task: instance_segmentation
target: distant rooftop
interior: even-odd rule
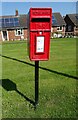
[[[59,12],[55,13],[53,13],[52,20],[53,23],[52,26],[61,26],[66,25],[66,24],[63,18]]]
[[[73,23],[77,26],[78,26],[78,14],[69,14],[65,15],[68,16]]]
[[[23,28],[27,28],[27,15],[21,15],[17,16],[4,16],[0,17],[0,30],[1,28],[4,29],[10,29],[21,28],[19,27]]]
[[[0,17],[0,29],[10,29],[23,28],[27,28],[27,15],[26,14],[20,15],[18,14],[18,10],[16,10],[15,15],[1,16]]]

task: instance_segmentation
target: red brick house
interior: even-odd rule
[[[57,13],[53,13],[52,18],[52,26],[51,30],[52,36],[53,38],[60,37],[64,37],[65,36],[65,32],[66,24],[63,18],[59,12]]]
[[[13,40],[11,41],[16,40],[20,40],[25,39],[23,40],[27,39],[27,15],[19,15],[17,9],[16,12],[15,16],[1,16],[0,19],[0,41],[6,41],[6,40],[8,41]]]
[[[78,14],[67,14],[64,18],[64,19],[66,23],[66,35],[69,35],[78,36]]]
[[[20,40],[24,40],[22,39],[26,40],[27,38],[27,29],[28,31],[27,25],[28,27],[27,22],[27,15],[20,15],[18,14],[18,10],[16,10],[16,14],[12,16],[1,16],[0,19],[0,41],[7,41]],[[65,29],[66,25],[64,20],[60,13],[53,13],[52,20],[51,36],[52,37],[64,37],[65,35]]]

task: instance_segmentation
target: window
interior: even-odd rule
[[[15,34],[17,36],[19,36],[24,35],[23,30],[24,29],[16,29]]]
[[[62,31],[62,26],[58,27],[57,26],[57,31]]]
[[[76,16],[75,16],[78,21],[78,15]]]
[[[52,15],[52,23],[53,25],[57,25],[58,24],[56,19],[54,15]]]
[[[70,24],[68,27],[68,28],[69,33],[72,29],[72,26]]]

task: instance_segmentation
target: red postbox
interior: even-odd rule
[[[30,60],[34,61],[47,60],[49,59],[49,55],[50,43],[50,35],[52,23],[52,9],[50,8],[30,8],[29,13],[29,21],[28,19],[29,23],[29,56]]]

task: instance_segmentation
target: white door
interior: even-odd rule
[[[5,41],[9,40],[8,35],[8,31],[2,31],[2,40]]]

